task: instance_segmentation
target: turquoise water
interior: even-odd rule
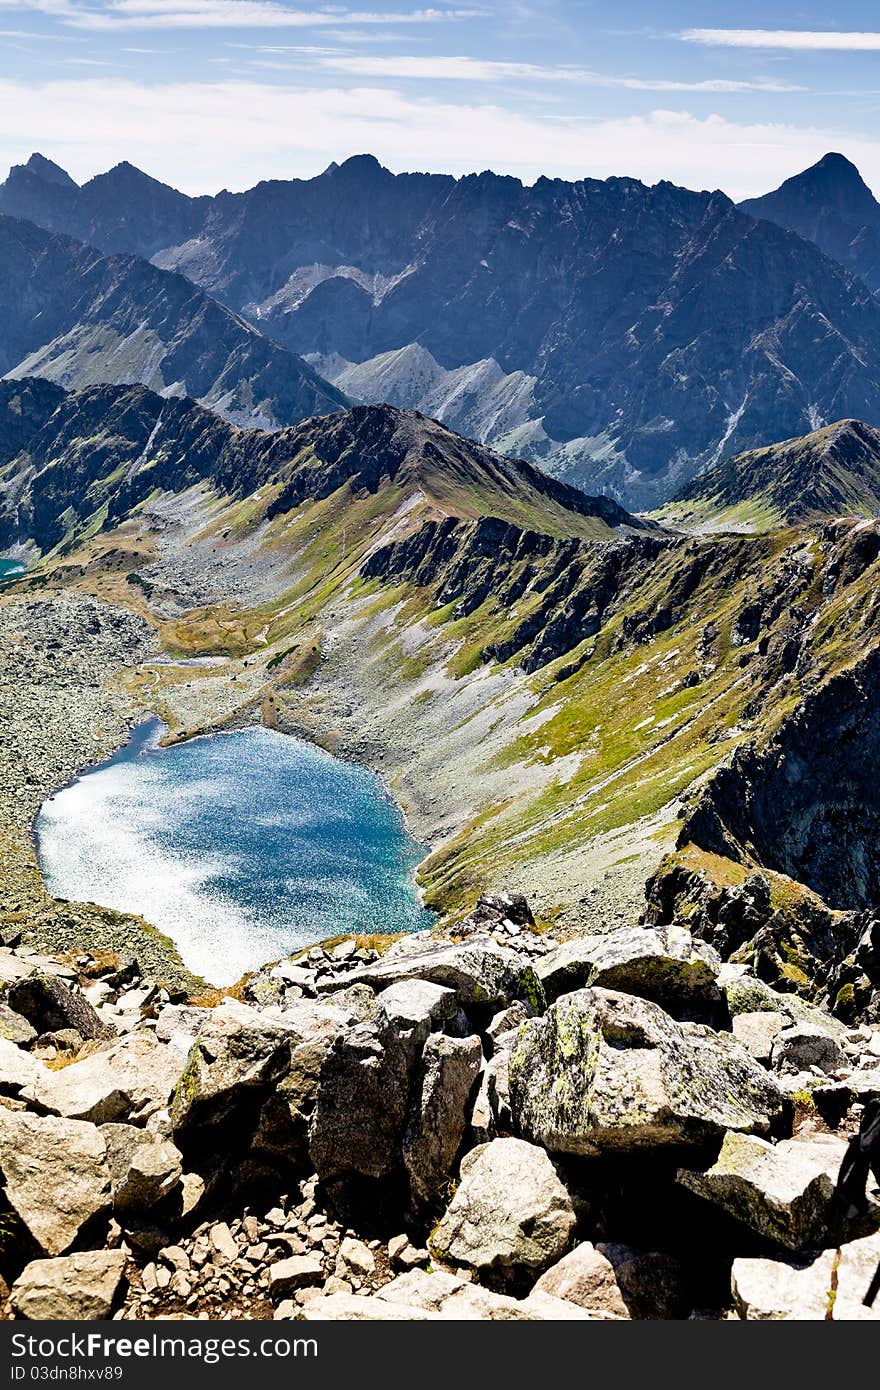
[[[418,902],[412,871],[425,852],[408,834],[401,813],[372,772],[337,759],[307,743],[261,728],[203,737],[165,749],[156,746],[163,727],[154,718],[139,727],[129,744],[107,763],[84,774],[44,803],[36,824],[38,853],[46,882],[54,895],[140,914],[174,940],[186,965],[215,984],[228,984],[255,967],[320,938],[350,931],[408,931],[428,926],[433,919]]]
[[[0,558],[0,584],[3,580],[25,572],[25,566],[19,562]]]

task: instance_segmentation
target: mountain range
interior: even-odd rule
[[[350,557],[381,528],[383,537],[400,536],[429,517],[468,520],[488,516],[551,536],[608,539],[623,531],[652,530],[609,499],[589,497],[525,463],[514,462],[454,434],[430,419],[387,406],[359,407],[310,420],[295,428],[270,432],[240,429],[186,398],[164,398],[142,386],[95,386],[71,392],[40,378],[0,382],[0,550],[28,540],[46,554],[60,546],[67,548],[130,517],[160,492],[172,498],[193,489],[199,495],[243,506],[249,528],[283,522],[291,513],[301,536],[308,508],[326,502],[340,512]],[[282,548],[296,549],[289,536],[275,536]]]
[[[843,420],[803,436],[742,454],[722,462],[693,480],[675,499],[657,512],[658,519],[691,530],[722,530],[764,531],[781,526],[847,516],[869,519],[880,516],[880,431],[856,420]]]
[[[292,424],[314,414],[344,408],[348,400],[302,360],[270,340],[181,275],[161,270],[144,259],[126,254],[104,256],[91,246],[17,218],[0,215],[0,376],[39,375],[68,386],[140,382],[166,395],[190,395],[236,422],[268,427]]]
[[[313,367],[352,397],[424,410],[503,452],[526,456],[568,481],[640,508],[664,502],[700,471],[734,454],[846,417],[880,421],[880,308],[866,284],[807,238],[736,206],[721,192],[692,192],[664,182],[649,188],[635,179],[521,182],[489,173],[462,178],[425,174],[392,175],[370,156],[357,156],[313,179],[265,182],[244,193],[188,198],[124,163],[79,187],[58,166],[38,155],[14,169],[0,191],[0,210],[93,245],[110,258],[136,256],[186,277],[289,353],[308,355]],[[211,394],[186,383],[189,393],[211,403]],[[31,358],[23,369],[44,371],[42,360]],[[271,408],[264,423],[285,423]],[[69,384],[83,384],[78,362]]]
[[[880,292],[880,206],[853,163],[840,153],[829,153],[813,166],[787,180],[775,191],[739,204],[742,210],[757,218],[770,220],[816,243],[822,250],[861,277],[873,292]]]

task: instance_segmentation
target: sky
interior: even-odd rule
[[[531,182],[542,174],[567,178],[630,175],[652,183],[664,178],[694,188],[721,188],[737,199],[766,191],[833,149],[848,155],[880,193],[880,8],[875,1],[739,0],[736,5],[682,0],[435,0],[353,0],[353,4],[276,0],[0,0],[0,173],[36,149],[64,166],[80,182],[124,159],[190,194],[249,187],[263,178],[308,177],[352,154],[370,152],[391,169],[467,173],[490,168]]]

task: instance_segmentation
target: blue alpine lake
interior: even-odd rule
[[[18,561],[8,559],[0,558],[0,584],[5,580],[24,573],[26,568],[25,565]]]
[[[434,919],[418,900],[413,874],[425,851],[408,833],[401,812],[374,774],[302,741],[261,727],[206,736],[166,748],[158,746],[164,727],[154,718],[139,726],[128,744],[106,763],[84,773],[45,802],[35,824],[39,858],[47,887],[57,896],[140,914],[173,940],[187,966],[213,984],[230,984],[246,971],[317,940],[345,932],[410,931],[429,926]]]

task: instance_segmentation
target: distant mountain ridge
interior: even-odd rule
[[[0,550],[28,540],[44,551],[71,544],[95,528],[119,524],[156,493],[179,494],[191,488],[206,487],[227,503],[246,500],[251,523],[262,517],[267,523],[345,492],[349,500],[386,496],[384,525],[398,533],[424,516],[489,517],[554,536],[611,540],[618,529],[650,532],[652,524],[638,521],[609,499],[589,497],[525,464],[500,456],[457,436],[428,418],[386,406],[358,407],[329,416],[317,416],[293,428],[271,432],[239,429],[189,399],[160,397],[142,386],[95,386],[68,393],[55,384],[38,378],[0,382]]]
[[[827,254],[861,277],[875,293],[880,291],[880,205],[853,164],[841,154],[829,153],[813,166],[786,181],[775,191],[739,204],[742,210],[757,218],[766,218],[814,242]]]
[[[272,342],[180,275],[162,270],[132,255],[107,256],[69,237],[46,231],[29,222],[0,215],[0,376],[41,375],[70,388],[101,383],[141,383],[164,394],[189,395],[237,422],[268,427],[291,424],[317,413],[343,409],[349,400],[298,357]]]
[[[802,437],[747,452],[725,461],[693,481],[666,507],[657,514],[665,521],[695,529],[765,530],[775,526],[854,516],[869,519],[880,517],[880,431],[857,420],[842,420]]]
[[[125,164],[74,189],[38,159],[16,168],[0,190],[0,208],[83,238],[105,250],[136,252],[189,277],[285,347],[309,358],[351,392],[441,414],[444,422],[514,455],[526,455],[569,481],[643,508],[666,499],[700,470],[749,447],[792,436],[822,421],[846,417],[880,421],[880,309],[863,283],[796,234],[754,219],[719,192],[694,192],[662,182],[650,188],[633,179],[538,180],[532,187],[489,173],[460,178],[427,174],[392,175],[370,156],[358,156],[313,179],[265,182],[246,192],[189,199]]]

